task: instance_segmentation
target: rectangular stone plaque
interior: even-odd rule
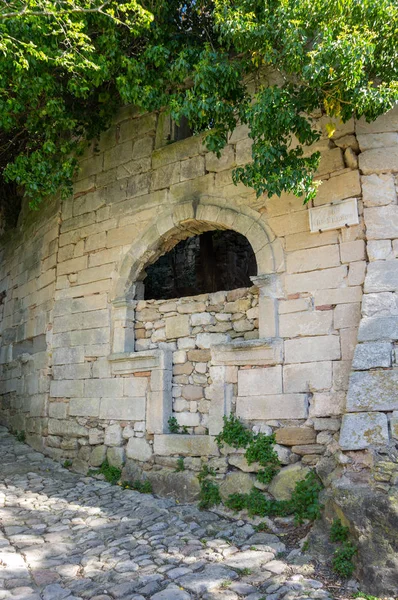
[[[359,223],[357,203],[357,198],[351,198],[332,204],[319,206],[319,207],[309,209],[310,231],[315,232],[341,228],[347,226],[354,225]]]

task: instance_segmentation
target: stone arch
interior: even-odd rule
[[[267,224],[263,216],[249,207],[227,205],[225,199],[206,196],[198,200],[188,201],[169,207],[154,218],[140,237],[131,247],[120,263],[119,276],[113,288],[111,300],[117,303],[121,301],[132,300],[134,295],[132,285],[145,276],[145,267],[153,262],[163,253],[169,250],[182,239],[213,229],[231,229],[245,236],[251,244],[256,257],[258,272],[258,276],[280,273],[284,270],[284,256],[282,246]]]

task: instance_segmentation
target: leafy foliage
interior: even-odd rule
[[[357,552],[357,548],[349,541],[344,543],[341,547],[336,550],[333,556],[332,565],[333,571],[343,578],[349,578],[353,573],[355,568],[352,559]]]
[[[250,430],[246,428],[236,416],[231,414],[229,417],[223,417],[224,423],[223,429],[216,437],[216,442],[220,448],[225,443],[235,448],[246,448],[245,457],[249,465],[257,461],[263,468],[257,473],[256,477],[262,484],[268,484],[279,470],[280,462],[277,454],[273,447],[275,443],[275,436],[261,433],[253,434]]]
[[[246,448],[253,438],[252,432],[246,428],[243,424],[235,415],[232,414],[228,417],[224,416],[223,419],[224,424],[221,432],[215,438],[220,449],[225,443],[236,449],[241,448]]]
[[[180,472],[185,471],[184,459],[183,457],[179,457],[177,460],[176,472]]]
[[[152,485],[150,481],[148,480],[134,480],[133,482],[129,482],[125,481],[121,482],[121,487],[124,489],[130,489],[146,494],[148,493],[152,493]]]
[[[171,416],[168,420],[168,424],[170,433],[175,434],[188,434],[188,427],[184,425],[180,426],[176,418]]]
[[[294,514],[296,523],[298,524],[302,523],[304,519],[314,520],[319,518],[322,506],[319,501],[319,493],[322,488],[321,484],[314,472],[309,472],[305,478],[297,483],[290,499],[280,501],[268,498],[257,489],[253,488],[249,494],[231,494],[225,503],[225,505],[235,511],[246,509],[250,516],[285,516]]]
[[[179,433],[180,429],[180,427],[176,418],[171,416],[168,420],[168,425],[170,433],[173,434]]]
[[[118,467],[111,466],[107,460],[105,460],[98,469],[93,470],[89,470],[88,475],[103,475],[106,481],[114,485],[120,480],[121,474],[121,469],[117,468]]]
[[[186,116],[195,133],[202,132],[208,149],[219,154],[237,123],[248,125],[252,141],[252,162],[238,166],[233,175],[234,181],[253,187],[258,195],[291,192],[308,200],[316,194],[316,183],[312,179],[320,156],[307,148],[321,136],[310,115],[325,114],[324,125],[330,136],[333,130],[333,118],[346,121],[353,116],[373,119],[393,106],[398,97],[398,48],[396,42],[398,6],[395,0],[192,0],[26,0],[10,0],[0,5],[0,174],[3,183],[0,198],[8,202],[24,192],[34,208],[47,196],[61,191],[65,198],[70,194],[77,161],[87,144],[107,128],[118,107],[128,102],[150,112],[165,107],[177,121]]]
[[[198,506],[200,510],[204,510],[216,505],[221,504],[222,501],[218,486],[215,483],[208,479],[208,477],[214,477],[216,474],[214,469],[208,467],[208,465],[204,464],[201,470],[197,475],[200,485],[199,502]]]
[[[349,528],[343,525],[340,519],[334,519],[330,531],[330,540],[333,542],[345,542],[348,540],[349,532]]]

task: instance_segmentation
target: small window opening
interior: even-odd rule
[[[232,230],[222,231],[216,230],[203,233],[181,241],[154,263],[146,268],[145,288],[144,299],[169,299],[235,289],[252,285],[250,277],[257,274],[257,265],[255,255],[249,241],[242,235]]]
[[[193,132],[189,125],[188,119],[184,116],[182,116],[178,124],[172,120],[171,122],[171,126],[170,141],[180,141],[190,137],[193,135]]]

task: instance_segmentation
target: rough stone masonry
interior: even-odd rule
[[[317,176],[322,181],[314,207],[356,198],[359,224],[311,233],[309,227],[309,207],[296,197],[256,198],[251,189],[231,183],[232,169],[251,160],[251,141],[244,125],[235,129],[220,159],[205,150],[200,135],[166,144],[168,117],[164,114],[139,114],[127,106],[115,117],[113,125],[84,156],[72,199],[51,199],[39,213],[22,212],[17,229],[1,241],[1,378],[0,423],[26,434],[28,445],[58,461],[72,460],[74,469],[82,474],[105,461],[124,469],[125,476],[150,478],[155,491],[194,500],[199,490],[195,474],[205,462],[215,469],[223,496],[255,486],[256,465],[248,465],[240,453],[228,447],[220,452],[213,437],[222,429],[222,417],[233,412],[255,431],[275,432],[282,468],[277,477],[286,483],[304,476],[310,467],[316,468],[328,490],[327,510],[345,517],[360,548],[358,567],[363,579],[376,590],[398,591],[398,558],[393,532],[398,520],[398,378],[397,355],[398,325],[398,214],[396,178],[398,171],[398,109],[394,109],[369,125],[361,120],[338,125],[331,140],[325,135],[316,146],[323,156]],[[229,229],[246,236],[255,254],[258,269],[250,287],[170,300],[144,300],[145,268],[183,239],[208,231]],[[187,433],[171,435],[167,422],[172,415]],[[185,472],[174,473],[178,459],[184,458]],[[375,516],[374,506],[384,507]]]

